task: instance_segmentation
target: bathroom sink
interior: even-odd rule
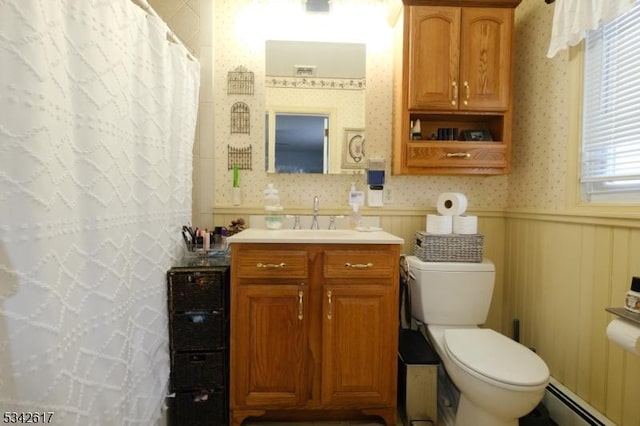
[[[322,229],[318,230],[302,229],[289,229],[273,230],[254,228],[250,228],[228,238],[228,243],[238,243],[242,242],[251,243],[322,243],[345,244],[403,244],[404,240],[401,238],[381,230],[370,231],[371,228],[366,228],[363,232],[355,230],[340,229],[334,230]]]
[[[264,215],[249,215],[249,228],[266,228],[265,219]],[[334,221],[335,227],[339,230],[349,230],[349,216],[341,215],[336,215]],[[361,218],[361,224],[365,227],[380,227],[380,217],[363,215]],[[301,230],[309,230],[311,227],[312,219],[312,215],[298,215],[299,218]],[[317,215],[319,230],[328,230],[331,216],[329,215]],[[292,230],[295,222],[295,215],[285,215],[282,228],[284,230]]]

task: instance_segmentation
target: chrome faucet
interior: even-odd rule
[[[319,203],[319,199],[317,195],[314,197],[313,204],[313,216],[311,226],[311,230],[315,230],[319,229],[318,221]]]

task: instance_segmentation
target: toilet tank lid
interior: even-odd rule
[[[406,258],[410,268],[425,271],[454,272],[495,272],[495,267],[492,261],[488,259],[484,259],[480,262],[425,262],[414,256],[407,256]]]

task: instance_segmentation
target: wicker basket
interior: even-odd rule
[[[225,325],[222,313],[217,311],[192,311],[194,312],[176,313],[171,317],[169,326],[171,330],[170,339],[171,349],[175,351],[185,351],[198,350],[200,351],[221,349],[224,345]]]
[[[437,235],[419,231],[416,235],[414,250],[414,255],[423,261],[430,262],[473,262],[477,263],[482,262],[483,256],[483,248],[484,238],[482,234],[455,234]]]
[[[227,424],[228,416],[228,402],[223,392],[219,390],[203,389],[202,390],[189,392],[177,392],[173,400],[169,411],[171,414],[171,425],[177,425],[201,426],[220,425]]]
[[[205,388],[221,388],[225,386],[226,382],[226,378],[225,355],[223,351],[215,352],[198,352],[174,353],[172,359],[172,366],[171,370],[173,391],[180,391]]]
[[[178,312],[205,309],[219,309],[223,307],[225,289],[220,274],[215,272],[183,271],[175,272],[171,270],[168,274],[169,286],[169,305],[172,310]]]

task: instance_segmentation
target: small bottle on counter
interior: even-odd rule
[[[632,312],[640,313],[640,277],[632,277],[631,288],[626,294],[624,308]]]
[[[228,249],[228,245],[227,240],[228,232],[226,228],[224,227],[223,227],[220,232],[221,242],[221,248],[224,252],[225,251]]]
[[[351,229],[355,229],[361,226],[361,216],[359,210],[359,205],[357,204],[352,204],[351,207],[352,207],[352,211],[350,215],[349,221],[349,225]]]
[[[205,228],[205,230],[203,234],[203,249],[207,251],[210,250],[210,234],[208,230],[208,229]]]

